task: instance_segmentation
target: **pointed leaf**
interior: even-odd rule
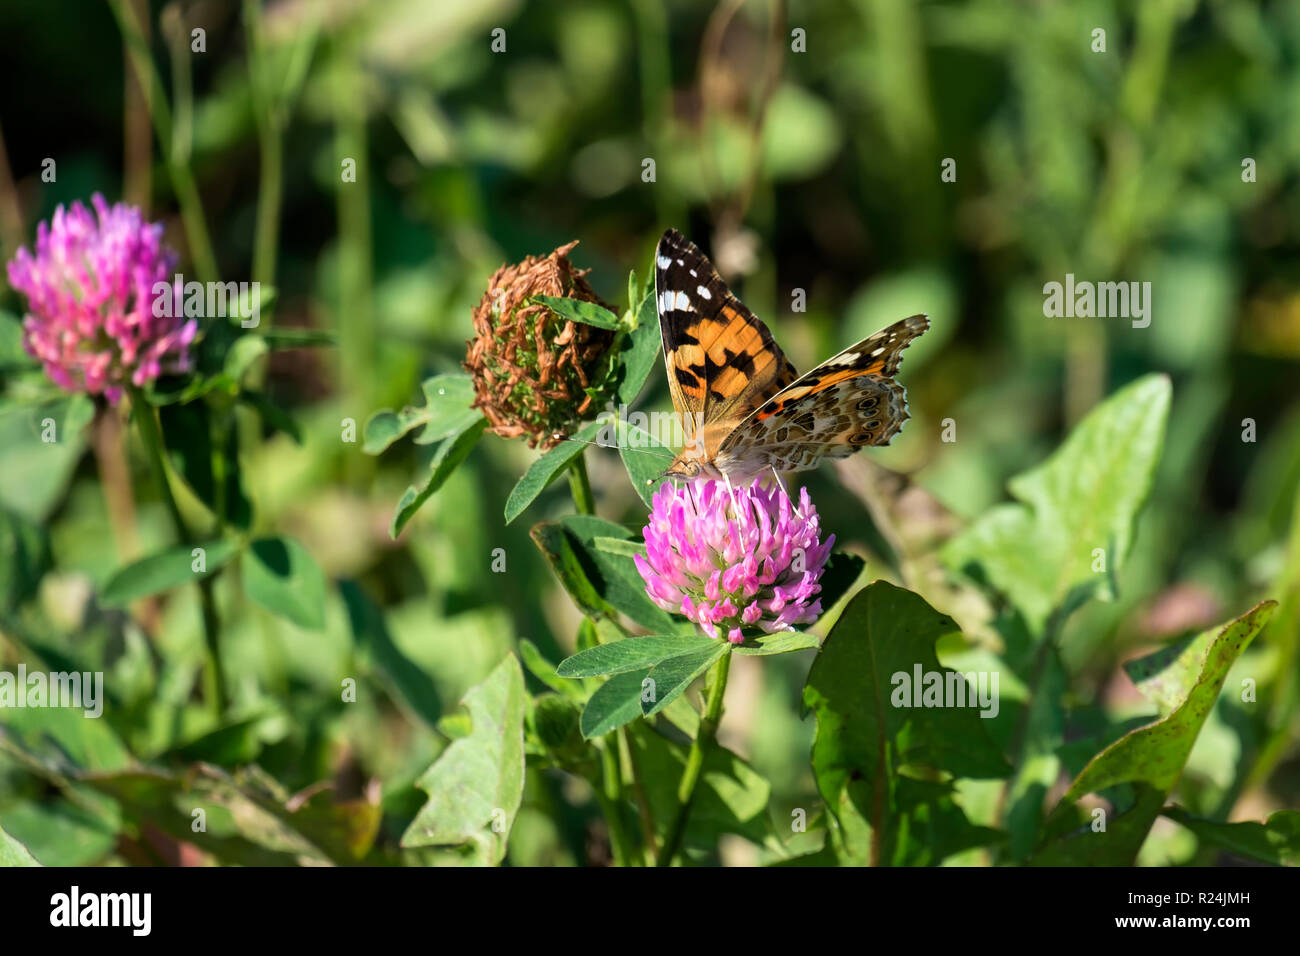
[[[1217,699],[1230,667],[1272,614],[1277,602],[1267,601],[1219,629],[1208,631],[1184,645],[1183,655],[1197,665],[1188,667],[1186,661],[1164,661],[1160,671],[1183,681],[1181,701],[1158,720],[1125,735],[1093,758],[1071,785],[1043,827],[1047,838],[1030,862],[1045,865],[1130,865],[1180,774],[1208,714]],[[1131,806],[1109,817],[1104,831],[1095,831],[1086,824],[1078,801],[1083,797],[1121,784],[1131,785],[1136,796]]]
[[[566,659],[557,667],[556,672],[560,677],[575,678],[616,674],[650,667],[666,659],[717,648],[720,642],[712,638],[656,635],[631,638],[597,646],[580,652]]]
[[[586,450],[586,442],[595,441],[601,426],[596,422],[586,423],[570,440],[563,441],[534,461],[512,490],[505,505],[505,523],[510,524],[537,498],[546,487],[564,472],[571,462]]]
[[[430,463],[428,472],[422,484],[410,486],[398,503],[390,528],[390,536],[396,538],[421,506],[430,498],[465,459],[481,437],[488,423],[480,414],[460,431],[446,438]]]
[[[243,569],[244,590],[249,600],[305,629],[319,630],[324,627],[325,576],[315,561],[302,545],[288,537],[278,536],[256,539],[249,547]]]
[[[1003,593],[1022,611],[1034,632],[1040,634],[1053,611],[1065,614],[1093,595],[1108,599],[1115,596],[1114,580],[1128,555],[1136,519],[1148,496],[1163,445],[1171,388],[1167,376],[1149,375],[1120,390],[1081,420],[1058,451],[1042,465],[1011,480],[1010,493],[1021,502],[992,509],[949,543],[942,554],[953,568],[979,567],[991,585]]]
[[[440,846],[465,846],[470,861],[494,866],[504,858],[509,834],[522,799],[524,784],[524,724],[527,701],[522,670],[516,657],[511,653],[484,681],[467,692],[461,704],[469,711],[471,734],[453,741],[416,783],[430,798],[400,839],[403,847]]]
[[[181,545],[139,560],[116,571],[106,584],[100,596],[101,603],[107,607],[123,607],[135,600],[157,594],[209,576],[224,567],[239,551],[238,542],[228,539],[218,539],[194,545]],[[203,571],[192,570],[198,559],[193,553],[195,549],[203,549]]]

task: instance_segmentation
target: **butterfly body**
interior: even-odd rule
[[[745,482],[771,470],[779,472],[808,470],[827,458],[846,457],[864,446],[888,444],[908,417],[904,389],[895,379],[905,347],[928,328],[928,318],[919,314],[891,325],[799,376],[764,324],[732,294],[700,249],[676,231],[666,231],[656,251],[656,299],[671,394],[686,433],[685,448],[665,474],[684,478],[713,477]]]

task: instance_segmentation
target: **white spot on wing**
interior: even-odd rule
[[[702,285],[697,287],[697,293],[706,300],[710,300],[712,297],[708,289]]]
[[[657,256],[657,264],[659,268],[664,269],[668,268],[670,266],[671,262],[670,258],[663,256]]]

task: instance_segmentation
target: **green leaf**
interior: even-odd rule
[[[829,558],[819,581],[821,590],[818,595],[823,611],[829,611],[849,590],[857,582],[865,566],[865,561],[857,555],[845,552],[834,552]]]
[[[401,838],[402,847],[439,846],[466,846],[468,861],[494,866],[504,858],[510,830],[522,799],[524,784],[524,724],[527,699],[522,671],[516,657],[511,654],[481,683],[467,692],[462,702],[469,713],[472,726],[471,735],[453,741],[416,783],[430,798]]]
[[[563,441],[534,461],[512,490],[506,502],[504,515],[507,524],[513,522],[541,493],[553,481],[568,467],[571,462],[586,450],[585,442],[594,441],[600,428],[596,421],[585,425],[568,441]]]
[[[200,501],[216,513],[217,478],[214,473],[213,412],[204,402],[191,402],[187,404],[173,404],[160,407],[158,413],[165,443],[173,465]],[[230,523],[241,530],[250,527],[252,520],[252,508],[244,489],[240,469],[237,429],[228,428],[225,447],[220,453],[220,461],[225,466],[224,487],[226,517]]]
[[[226,353],[222,373],[236,386],[241,383],[245,374],[260,357],[268,353],[269,347],[265,337],[248,333],[237,338]]]
[[[365,425],[363,452],[377,456],[413,429],[423,426],[423,430],[415,440],[417,444],[430,444],[460,433],[483,417],[479,411],[471,407],[474,397],[473,381],[467,374],[441,374],[425,380],[421,386],[427,403],[422,407],[408,406],[397,412],[386,409],[374,413]]]
[[[597,303],[572,298],[537,295],[532,297],[532,301],[543,305],[556,314],[566,319],[599,328],[617,331],[622,329],[623,325],[615,314]]]
[[[390,526],[390,536],[395,538],[424,503],[430,498],[465,459],[481,437],[488,424],[487,420],[480,415],[464,426],[462,430],[446,438],[430,463],[428,474],[422,484],[410,486],[399,501]]]
[[[760,845],[778,847],[769,810],[771,789],[767,780],[742,758],[717,743],[704,750],[702,769],[695,792],[684,841],[688,849],[715,853],[720,834],[735,834]],[[677,788],[685,767],[689,747],[663,737],[647,722],[639,722],[629,727],[627,733],[628,744],[643,783],[647,801],[661,840],[665,838],[677,805]]]
[[[1063,616],[1094,595],[1111,600],[1115,595],[1115,579],[1130,549],[1136,519],[1148,496],[1163,444],[1171,390],[1167,376],[1150,374],[1116,393],[1082,420],[1059,450],[1042,465],[1011,480],[1008,488],[1019,502],[994,508],[946,545],[942,556],[953,568],[979,567],[991,585],[1008,596],[1037,634],[1054,612]]]
[[[68,483],[87,446],[82,433],[94,417],[94,404],[87,396],[80,394],[56,398],[33,405],[6,403],[0,406],[0,448],[4,449],[3,479],[0,483],[0,506],[33,521],[43,523],[62,498]]]
[[[616,399],[618,403],[629,406],[635,402],[656,364],[661,353],[661,336],[652,292],[643,298],[638,311],[637,328],[621,338],[619,356],[621,375],[616,391]]]
[[[556,522],[545,522],[534,527],[530,533],[566,589],[585,613],[606,617],[621,612],[646,629],[661,634],[679,631],[683,622],[654,604],[645,593],[645,585],[631,558],[627,555],[610,553],[595,546],[595,538],[631,539],[633,534],[621,526],[594,516],[573,515]]]
[[[576,697],[582,693],[580,686],[557,677],[557,667],[548,660],[534,643],[526,639],[519,639],[519,655],[524,668],[538,680],[550,689]]]
[[[239,543],[229,539],[218,539],[195,545],[181,545],[139,560],[118,570],[106,583],[100,595],[100,602],[107,607],[123,607],[135,600],[157,594],[209,576],[224,567],[239,551]],[[199,559],[193,552],[197,549],[203,549],[203,570],[195,571],[192,566]]]
[[[731,648],[727,641],[719,639],[711,642],[712,646],[661,660],[650,668],[645,678],[653,682],[648,688],[641,700],[642,713],[646,716],[657,714],[683,694],[695,679],[701,676]]]
[[[31,854],[24,845],[5,832],[4,828],[0,825],[0,867],[33,867],[41,865]]]
[[[566,659],[557,667],[556,672],[560,677],[571,678],[611,675],[650,667],[669,658],[716,649],[721,641],[701,636],[655,635],[643,637],[635,637],[597,646],[580,652]]]
[[[1163,815],[1190,829],[1202,841],[1238,855],[1276,865],[1300,866],[1300,812],[1285,810],[1274,811],[1263,824],[1254,821],[1231,823],[1209,820],[1194,816],[1181,807],[1174,806],[1163,809]]]
[[[431,728],[436,726],[442,714],[440,699],[436,687],[428,674],[395,644],[388,630],[382,611],[354,581],[345,580],[340,583],[340,592],[346,607],[355,645],[364,652],[392,688],[393,696]]]
[[[284,536],[255,539],[248,549],[243,568],[243,583],[246,596],[253,602],[300,627],[312,630],[323,630],[326,583],[323,572],[305,548],[295,540]]]
[[[581,733],[586,740],[599,737],[637,718],[642,716],[641,701],[644,680],[648,674],[649,668],[613,675],[594,692],[585,705],[580,720]]]
[[[632,557],[639,555],[645,558],[646,550],[644,543],[639,543],[634,540],[599,536],[592,539],[592,543],[596,549],[608,554]]]
[[[1272,614],[1277,602],[1267,601],[1219,629],[1211,629],[1184,644],[1176,658],[1159,651],[1159,662],[1138,670],[1147,689],[1159,686],[1164,714],[1155,722],[1131,731],[1093,758],[1076,778],[1044,825],[1045,839],[1030,863],[1046,865],[1131,865],[1180,774],[1208,714],[1217,699],[1230,667]],[[1104,831],[1094,831],[1078,803],[1081,797],[1123,784],[1131,785],[1135,795],[1131,805],[1109,815]],[[1171,685],[1181,686],[1180,701],[1172,707]]]
[[[594,580],[607,601],[637,624],[654,633],[668,633],[686,630],[693,633],[693,628],[682,618],[669,613],[652,602],[646,592],[645,583],[631,557],[625,554],[613,554],[595,546],[595,538],[631,540],[640,536],[619,525],[594,516],[572,515],[561,519],[561,524],[578,544],[584,560],[594,572]]]
[[[674,456],[669,449],[643,429],[619,419],[617,425],[619,451],[634,489],[647,507],[651,506],[655,486]]]
[[[41,579],[50,564],[49,546],[46,531],[40,524],[15,513],[0,509],[0,612],[10,612],[35,593]]]
[[[239,400],[253,408],[266,425],[289,436],[298,445],[302,444],[301,430],[295,419],[284,409],[274,402],[262,391],[244,389],[239,393]]]
[[[781,632],[760,636],[733,647],[733,652],[747,656],[765,656],[818,648],[820,643],[819,639],[816,635],[799,632]]]
[[[959,821],[949,785],[910,780],[899,771],[914,767],[913,775],[942,773],[979,778],[1005,776],[1008,771],[1000,751],[984,727],[978,704],[939,699],[950,706],[926,706],[922,691],[934,681],[956,690],[956,672],[940,666],[935,650],[937,640],[958,633],[957,624],[912,593],[879,580],[858,593],[845,608],[814,661],[804,689],[804,706],[817,716],[811,764],[818,789],[838,823],[842,856],[876,865],[934,864],[978,837]]]

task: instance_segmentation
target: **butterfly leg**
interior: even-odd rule
[[[778,486],[786,498],[790,500],[793,513],[796,518],[803,518],[798,509],[798,506],[787,490],[781,476],[774,465],[771,465],[772,473]]]

